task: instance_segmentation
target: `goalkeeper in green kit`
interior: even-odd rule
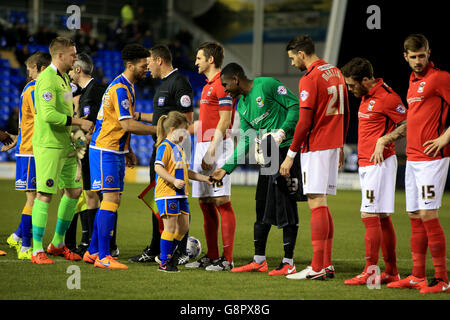
[[[299,106],[297,97],[277,79],[270,77],[258,77],[251,80],[247,78],[241,66],[235,63],[230,63],[221,70],[221,82],[226,91],[233,98],[241,97],[236,108],[240,116],[241,130],[239,141],[233,155],[229,157],[225,165],[213,172],[211,177],[216,180],[221,180],[226,174],[230,174],[238,165],[245,163],[245,155],[249,152],[251,142],[255,139],[255,158],[260,167],[256,192],[256,221],[254,225],[254,240],[255,254],[253,260],[247,265],[233,268],[230,272],[267,272],[268,268],[265,253],[268,236],[272,225],[283,229],[283,242],[284,256],[279,266],[268,273],[269,276],[284,275],[295,273],[295,267],[293,258],[298,228],[298,216],[297,201],[306,201],[302,189],[300,162],[299,155],[295,159],[296,165],[292,166],[289,179],[280,175],[279,168],[286,155],[292,140],[299,115]]]
[[[37,196],[35,200],[32,213],[33,253],[31,262],[38,264],[50,264],[54,263],[44,252],[42,241],[46,228],[49,205],[58,188],[64,191],[58,209],[58,217],[54,237],[47,249],[47,253],[56,256],[63,256],[68,260],[81,260],[80,256],[67,249],[64,244],[65,233],[72,220],[81,191],[81,182],[76,179],[78,158],[76,154],[82,155],[82,151],[74,152],[71,136],[72,126],[77,126],[86,131],[91,131],[94,126],[92,122],[82,118],[73,118],[73,102],[72,89],[67,72],[71,69],[76,59],[76,50],[75,45],[71,40],[61,37],[57,37],[51,42],[49,49],[53,63],[38,76],[35,88],[35,126],[33,138],[33,152],[35,157],[36,169]]]

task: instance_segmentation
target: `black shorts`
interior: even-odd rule
[[[306,201],[307,197],[303,193],[303,189],[301,177],[300,157],[300,153],[297,153],[293,165],[290,170],[290,178],[287,179],[280,175],[279,171],[273,175],[265,175],[259,174],[255,198],[257,202],[264,202],[265,206],[263,218],[263,222],[277,226],[281,228],[287,225],[298,225],[298,218],[297,201]],[[287,154],[289,147],[279,149],[279,165],[283,162]]]

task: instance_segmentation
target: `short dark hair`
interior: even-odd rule
[[[305,52],[305,54],[309,56],[315,53],[315,46],[313,41],[311,37],[307,35],[298,35],[291,39],[289,43],[288,43],[286,47],[286,51],[290,51],[293,50],[297,52],[297,51],[301,51]]]
[[[404,44],[404,52],[406,53],[409,51],[416,52],[420,50],[422,48],[429,49],[429,44],[427,39],[424,35],[420,34],[411,34],[405,39]]]
[[[42,67],[46,67],[50,65],[51,61],[51,57],[50,53],[37,51],[38,52],[33,53],[30,57],[29,56],[25,62],[25,65],[36,65],[38,72],[40,72]]]
[[[147,49],[141,45],[136,43],[132,43],[134,44],[129,44],[124,47],[121,53],[122,55],[122,59],[125,66],[128,62],[135,63],[139,60],[143,58],[146,58],[150,56],[148,49]]]
[[[77,54],[77,59],[74,63],[74,66],[78,65],[79,66],[80,66],[82,71],[87,75],[91,75],[93,71],[94,67],[93,61],[89,55],[85,53],[81,53]]]
[[[231,77],[236,76],[240,79],[245,79],[246,77],[245,73],[243,69],[239,64],[235,63],[228,63],[221,71],[221,76],[224,76],[228,78],[233,78]]]
[[[172,55],[169,48],[165,45],[160,44],[153,46],[150,50],[150,57],[151,55],[152,59],[155,59],[159,57],[167,63],[172,63]]]
[[[356,57],[351,60],[343,67],[342,67],[341,71],[344,77],[351,78],[356,81],[361,82],[364,77],[372,79],[374,75],[372,64],[366,58]]]
[[[197,51],[202,50],[203,50],[204,56],[208,59],[212,56],[214,59],[214,64],[216,68],[220,68],[222,65],[224,58],[224,49],[222,45],[216,42],[204,42],[198,47]]]

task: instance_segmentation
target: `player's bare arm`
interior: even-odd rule
[[[0,140],[4,145],[3,147],[2,145],[1,151],[6,151],[14,147],[17,143],[17,136],[12,135],[6,132],[0,131]]]
[[[389,133],[379,138],[377,141],[374,152],[371,156],[370,161],[373,161],[375,165],[380,164],[384,161],[383,153],[386,145],[393,142],[398,140],[406,136],[406,119],[398,124],[396,129]]]
[[[94,128],[94,123],[91,121],[84,118],[88,117],[86,116],[82,118],[72,118],[72,125],[75,125],[80,127],[83,131],[88,132],[92,132]]]
[[[125,154],[125,165],[130,168],[134,168],[135,167],[137,163],[137,159],[136,156],[130,146],[129,152]]]
[[[153,119],[153,113],[149,113],[138,112],[134,113],[134,119],[138,121],[140,121],[148,123],[152,123]]]
[[[210,178],[210,177],[203,175],[191,170],[188,170],[188,176],[190,180],[194,180],[202,182],[205,182],[209,184],[213,184],[213,182]]]
[[[232,111],[219,111],[219,116],[220,118],[216,128],[214,136],[209,147],[202,160],[202,170],[211,170],[214,166],[214,162],[215,154],[217,147],[223,139],[225,137],[226,131],[229,127],[232,121],[231,117],[232,115]]]
[[[434,157],[438,154],[440,150],[450,143],[450,126],[442,135],[435,139],[426,141],[423,145],[425,147],[424,153],[428,155],[432,155]]]
[[[215,180],[216,181],[221,181],[223,178],[227,173],[224,169],[220,168],[218,169],[217,169],[211,174],[211,178]]]
[[[147,125],[140,122],[131,118],[127,118],[127,119],[120,120],[120,123],[123,129],[127,132],[128,132],[139,135],[145,135],[156,134],[156,126]]]

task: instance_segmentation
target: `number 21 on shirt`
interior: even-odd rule
[[[326,116],[331,116],[335,115],[344,114],[344,91],[343,84],[339,84],[337,88],[335,85],[334,85],[327,88],[329,96],[330,95],[332,95],[331,99],[330,99],[327,107]],[[338,98],[339,95],[339,105],[336,105]],[[339,89],[339,93],[338,95],[338,91]]]

